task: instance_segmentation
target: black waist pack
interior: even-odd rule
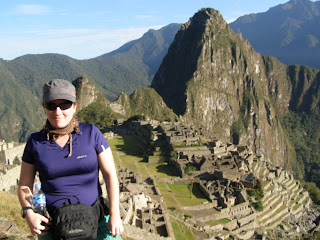
[[[75,196],[69,196],[62,205],[53,212],[51,216],[52,218],[50,224],[50,231],[54,240],[95,240],[97,237],[98,222],[102,220],[104,216],[106,211],[104,201],[102,198],[98,198],[98,199],[92,206],[88,206],[80,203],[80,200]],[[71,204],[69,199],[73,197],[78,200],[76,204]]]

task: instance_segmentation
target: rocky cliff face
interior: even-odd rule
[[[94,83],[90,81],[87,77],[83,76],[82,76],[71,82],[75,85],[77,93],[77,110],[79,111],[94,102],[98,102],[107,105],[109,104],[109,102],[102,94],[102,93],[97,90]]]
[[[287,73],[287,66],[270,57],[263,57],[255,51],[248,41],[244,40],[240,34],[235,34],[224,20],[219,12],[212,9],[202,9],[188,22],[182,26],[152,82],[152,86],[162,97],[168,106],[174,110],[186,124],[192,124],[202,128],[209,136],[233,141],[234,143],[249,145],[258,154],[278,165],[285,165],[289,158],[290,145],[288,142],[280,123],[280,116],[288,109],[291,98],[291,90],[292,84]]]

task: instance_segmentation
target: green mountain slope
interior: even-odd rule
[[[78,110],[81,110],[76,114],[81,122],[86,122],[94,124],[101,129],[108,128],[118,119],[150,119],[162,121],[177,121],[178,117],[174,114],[172,110],[167,107],[163,100],[154,89],[148,87],[139,89],[135,91],[129,97],[126,93],[121,93],[116,101],[111,103],[105,99],[99,91],[95,87],[94,83],[85,77],[81,77],[72,82],[76,87],[79,101]],[[86,104],[85,102],[81,100],[86,100]]]
[[[122,91],[130,95],[136,89],[150,85],[150,80],[154,74],[174,37],[176,31],[180,28],[180,24],[172,24],[156,31],[152,30],[148,31],[143,37],[127,44],[117,51],[95,58],[87,60],[76,60],[64,55],[56,54],[26,55],[10,61],[0,60],[0,82],[1,86],[0,93],[0,119],[1,123],[0,132],[0,139],[20,141],[25,141],[30,133],[37,130],[42,127],[44,118],[41,107],[42,88],[43,84],[51,79],[58,78],[62,78],[71,81],[81,76],[86,76],[95,83],[97,88],[108,100],[115,100]]]

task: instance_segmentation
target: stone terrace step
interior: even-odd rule
[[[292,214],[296,215],[301,212],[304,208],[305,207],[301,204],[295,204],[291,209]]]
[[[272,196],[267,202],[263,203],[264,210],[265,208],[266,210],[272,207],[276,202],[280,201],[282,202],[283,200],[282,195],[278,194],[280,195],[272,195]]]
[[[291,185],[295,183],[295,180],[291,179],[289,179],[283,183],[284,186],[288,189],[289,189]]]
[[[235,235],[239,238],[237,239],[241,239],[245,240],[249,239],[254,235],[255,231],[253,230],[250,230],[246,231],[242,233]]]
[[[266,226],[272,223],[273,222],[278,222],[278,225],[281,221],[276,220],[282,217],[281,216],[285,214],[285,213],[289,213],[289,209],[285,206],[281,206],[281,207],[276,210],[278,211],[274,211],[271,216],[270,214],[269,217],[263,220],[261,223],[263,223],[264,226]]]
[[[288,212],[284,212],[281,216],[270,223],[270,224],[266,226],[266,229],[270,229],[274,228],[281,223],[284,219],[288,217],[290,213]]]
[[[272,182],[270,181],[266,181],[262,183],[264,184],[263,189],[265,191],[266,191],[272,186]]]
[[[271,205],[267,208],[264,208],[264,212],[263,210],[262,213],[259,214],[260,220],[260,222],[267,218],[268,218],[274,214],[277,210],[283,206],[283,198],[281,195],[281,197],[276,200],[278,201],[276,201]]]
[[[287,184],[292,180],[288,178],[285,178],[284,180],[280,182],[280,184],[286,186],[287,188],[286,184]]]
[[[293,191],[295,190],[293,189],[299,188],[299,184],[295,181],[288,186],[288,190]]]
[[[258,174],[260,171],[260,164],[256,161],[255,160],[253,164],[256,163],[253,168],[253,171],[255,175],[259,175]]]
[[[305,191],[303,191],[298,194],[303,196],[302,197],[298,199],[298,203],[300,204],[304,204],[303,203],[308,197],[308,193]]]

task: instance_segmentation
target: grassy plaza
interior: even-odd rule
[[[194,206],[202,204],[208,201],[201,191],[198,184],[194,183],[191,187],[191,184],[174,184],[168,183],[164,180],[167,178],[171,179],[178,178],[170,166],[166,163],[149,163],[145,161],[141,153],[141,149],[139,148],[139,144],[136,138],[132,136],[116,136],[112,139],[109,139],[108,141],[112,149],[116,165],[121,166],[141,175],[145,178],[151,176],[156,179],[156,183],[162,195],[171,216],[175,216],[178,212],[183,215],[193,215],[192,211],[183,211],[182,207]],[[171,218],[171,222],[176,239],[196,239],[194,232],[186,226],[184,222],[179,220],[176,218]]]

